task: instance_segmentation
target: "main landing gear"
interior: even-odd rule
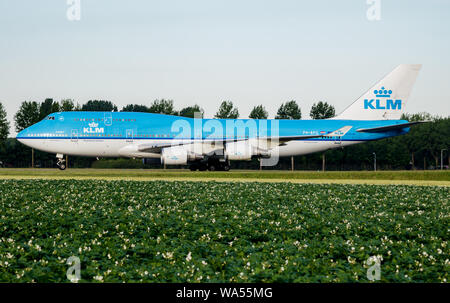
[[[230,170],[230,166],[228,161],[223,162],[218,159],[211,158],[206,161],[200,161],[192,163],[189,168],[192,172],[197,170],[202,171],[210,170],[208,171],[228,171]]]
[[[66,162],[63,155],[62,154],[58,154],[56,155],[57,159],[57,163],[56,163],[58,167],[60,170],[64,170],[66,169],[66,165],[65,162]]]

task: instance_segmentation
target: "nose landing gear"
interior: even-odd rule
[[[57,159],[57,163],[56,163],[58,167],[60,170],[64,170],[66,169],[66,165],[65,162],[66,162],[63,155],[62,154],[58,154],[56,155]]]

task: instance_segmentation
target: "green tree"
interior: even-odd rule
[[[230,101],[223,101],[220,106],[218,111],[215,115],[214,117],[220,119],[236,119],[239,117],[239,113],[238,109],[234,107],[233,103]]]
[[[174,108],[173,101],[174,100],[159,99],[161,100],[155,100],[151,105],[148,110],[148,112],[152,113],[156,113],[170,115],[177,115],[177,113]]]
[[[2,103],[0,101],[0,142],[2,142],[7,139],[7,138],[9,134],[9,123],[7,120],[7,114]]]
[[[427,160],[430,156],[436,167],[439,167],[440,154],[442,149],[447,149],[450,144],[450,121],[449,117],[445,118],[435,116],[434,118],[431,114],[424,112],[413,114],[403,114],[401,119],[411,121],[409,122],[423,121],[427,121],[429,122],[411,127],[409,134],[401,138],[403,143],[411,155],[411,162],[415,165],[415,154],[417,153],[422,154],[424,162],[424,167],[426,167]]]
[[[296,101],[292,100],[290,101],[282,104],[279,108],[276,115],[275,119],[288,119],[292,120],[297,119],[301,119],[301,110]]]
[[[179,113],[179,115],[184,117],[195,118],[195,113],[200,113],[200,117],[203,118],[204,116],[204,111],[199,105],[195,104],[194,106],[189,106],[182,109]]]
[[[258,105],[253,108],[249,116],[249,118],[254,119],[267,119],[268,117],[268,113],[264,107],[262,106],[264,105]]]
[[[439,161],[441,149],[447,149],[450,143],[449,138],[450,133],[448,128],[449,124],[447,122],[447,127],[445,127],[446,123],[445,124],[446,120],[440,117],[434,117],[432,122],[418,126],[422,129],[426,129],[425,135],[423,137],[425,140],[424,145],[428,152],[433,158],[436,169],[439,165]]]
[[[53,102],[51,110],[51,113],[60,112],[61,110],[60,104],[57,102]]]
[[[60,110],[60,107],[58,102],[54,102],[52,98],[46,98],[45,101],[40,104],[39,103],[40,120],[44,119],[47,116],[52,113],[61,111]]]
[[[310,117],[315,120],[320,119],[326,119],[331,118],[335,116],[335,110],[334,106],[331,105],[326,102],[319,101],[317,104],[315,102],[313,105],[310,112]]]
[[[40,121],[40,108],[39,104],[35,101],[24,101],[17,112],[14,117],[16,131],[19,132],[28,127]]]
[[[433,120],[433,119],[432,115],[426,112],[421,112],[419,113],[413,114],[403,113],[401,117],[402,120],[406,120],[410,122],[425,121],[429,121]]]
[[[60,111],[65,112],[80,110],[79,105],[75,106],[75,104],[73,100],[71,99],[64,99],[60,101]]]
[[[98,111],[113,112],[111,111],[117,112],[117,106],[112,103],[111,101],[101,100],[89,100],[86,104],[82,105],[81,111]]]
[[[149,112],[149,108],[147,106],[143,105],[131,104],[127,104],[129,105],[124,106],[121,111],[124,112]]]
[[[417,126],[411,127],[410,131],[407,135],[399,137],[396,141],[395,139],[394,142],[398,142],[399,145],[403,146],[404,149],[407,150],[410,156],[410,160],[411,168],[415,169],[416,161],[416,154],[426,152],[426,139],[425,134],[426,128],[421,125],[415,125]],[[421,113],[411,114],[403,113],[400,119],[405,120],[412,122],[423,121],[428,121],[432,120],[432,116],[429,113],[423,112]]]

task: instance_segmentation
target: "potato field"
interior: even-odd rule
[[[81,282],[370,282],[367,277],[369,266],[366,262],[371,256],[380,259],[380,282],[449,282],[449,241],[450,188],[436,186],[268,183],[247,182],[133,181],[79,180],[38,180],[0,180],[0,282],[67,282],[68,258],[74,256],[80,259]]]

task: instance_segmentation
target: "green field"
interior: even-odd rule
[[[172,169],[163,170],[159,169],[149,170],[145,169],[69,169],[65,171],[60,171],[56,169],[0,169],[0,179],[91,179],[122,180],[172,180],[185,181],[189,180],[194,181],[243,181],[252,182],[256,181],[269,182],[319,183],[350,183],[373,184],[400,184],[423,185],[439,185],[450,186],[450,170],[420,171],[341,171],[322,172],[306,171],[280,171],[266,170],[260,171],[238,170],[227,172],[192,172],[188,170]]]
[[[352,281],[367,282],[367,266],[364,262],[371,256],[381,256],[381,281],[398,282],[447,282],[449,270],[449,238],[450,188],[442,186],[318,184],[269,183],[257,182],[227,182],[64,180],[6,180],[0,180],[0,282],[66,282],[67,260],[71,255],[81,258],[81,282],[141,282],[347,282]]]

